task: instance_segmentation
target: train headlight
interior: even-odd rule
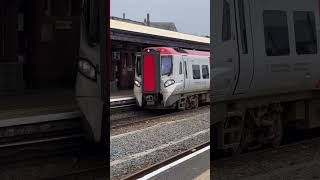
[[[168,87],[174,84],[176,82],[174,80],[170,79],[171,80],[167,80],[164,84],[165,87]]]
[[[139,81],[135,80],[134,82],[135,86],[139,87],[140,88],[141,87],[141,83]]]
[[[96,81],[97,79],[96,67],[88,60],[83,58],[81,58],[78,63],[78,70],[81,74],[90,79]]]

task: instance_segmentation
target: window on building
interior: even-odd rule
[[[317,52],[317,39],[315,23],[315,17],[313,12],[301,11],[295,11],[294,14],[294,28],[295,32],[296,50],[297,54],[316,54]]]
[[[180,62],[179,71],[179,73],[180,75],[184,73],[183,72],[182,62]]]
[[[289,39],[288,29],[287,16],[285,11],[269,10],[267,10],[263,12],[264,31],[265,39],[265,47],[267,56],[278,56],[289,55],[290,52]]]
[[[201,77],[200,69],[200,65],[192,65],[193,75],[193,79],[200,79]]]
[[[51,15],[54,16],[60,17],[64,17],[71,16],[72,8],[72,1],[70,0],[51,0],[45,3],[48,3],[44,6],[48,7],[48,10],[51,6],[52,10]],[[48,4],[51,3],[50,5]]]
[[[222,31],[222,41],[232,40],[231,39],[231,21],[230,17],[231,19],[230,12],[230,4],[225,0],[224,0],[223,7],[223,14]]]
[[[209,70],[208,65],[202,65],[202,75],[203,79],[209,79]]]

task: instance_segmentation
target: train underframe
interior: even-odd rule
[[[161,93],[156,95],[154,94],[144,94],[143,97],[143,103],[145,108],[160,109],[172,109],[187,110],[194,109],[198,108],[200,104],[208,103],[210,101],[209,96],[209,92],[202,92],[200,93],[195,93],[181,94],[173,95],[168,98],[166,102],[163,101],[163,96]]]
[[[229,150],[237,154],[243,152],[250,151],[261,147],[266,144],[270,144],[275,147],[277,147],[281,145],[283,138],[284,132],[287,128],[300,129],[307,129],[320,127],[319,115],[320,109],[320,98],[316,98],[309,94],[300,94],[296,96],[301,98],[295,98],[285,97],[285,95],[281,101],[281,96],[270,98],[261,98],[258,100],[247,99],[235,100],[224,102],[220,102],[214,105],[211,113],[217,121],[213,122],[213,143],[215,148],[226,151]]]

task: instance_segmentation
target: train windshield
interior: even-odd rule
[[[172,71],[172,56],[161,56],[161,75],[171,75]]]

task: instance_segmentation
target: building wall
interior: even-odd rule
[[[149,45],[145,45],[137,43],[128,44],[128,42],[118,41],[112,41],[112,65],[111,72],[112,70],[112,75],[110,83],[110,87],[111,91],[125,90],[129,89],[133,89],[134,84],[135,68],[135,57],[137,52],[141,52],[142,49],[148,46]]]

